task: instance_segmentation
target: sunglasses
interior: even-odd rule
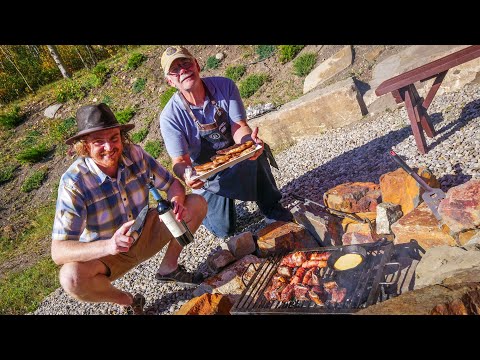
[[[180,73],[181,69],[187,70],[191,68],[193,64],[194,63],[190,60],[184,60],[186,61],[179,62],[176,67],[171,68],[168,74],[174,76],[178,76]]]

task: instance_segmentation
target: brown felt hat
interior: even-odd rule
[[[76,118],[78,130],[77,134],[71,137],[64,142],[68,145],[70,145],[76,140],[83,136],[97,131],[102,130],[120,127],[121,130],[131,130],[136,125],[132,124],[120,124],[111,110],[105,103],[101,103],[97,105],[86,105],[79,108],[76,113]]]

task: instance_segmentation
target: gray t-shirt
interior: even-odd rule
[[[193,159],[199,156],[201,143],[199,131],[194,121],[185,109],[177,91],[168,102],[159,117],[160,127],[161,132],[167,151],[171,157],[176,157],[188,154]],[[246,112],[237,87],[231,79],[222,77],[207,77],[202,79],[212,95],[217,104],[227,112],[230,124],[242,120],[246,120]],[[200,123],[205,124],[213,122],[214,107],[207,96],[203,106],[191,106],[192,111]]]

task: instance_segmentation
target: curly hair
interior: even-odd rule
[[[89,157],[90,155],[87,147],[86,140],[85,141],[86,136],[83,137],[75,141],[72,145],[72,152],[81,157]],[[125,130],[121,130],[121,140],[123,147],[133,144],[133,143],[128,133],[129,132]]]

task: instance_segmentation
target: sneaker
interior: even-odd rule
[[[145,298],[142,294],[138,293],[134,296],[133,303],[129,306],[128,306],[126,310],[128,315],[145,315],[144,308],[146,302]]]
[[[176,283],[180,285],[195,286],[199,285],[203,280],[203,275],[200,273],[193,273],[187,272],[185,268],[181,265],[178,265],[177,269],[169,274],[161,275],[158,271],[154,277],[161,283]]]
[[[273,208],[264,214],[265,216],[265,223],[270,224],[277,221],[292,222],[294,221],[294,218],[290,211],[289,211],[285,208],[279,203],[277,203]]]

